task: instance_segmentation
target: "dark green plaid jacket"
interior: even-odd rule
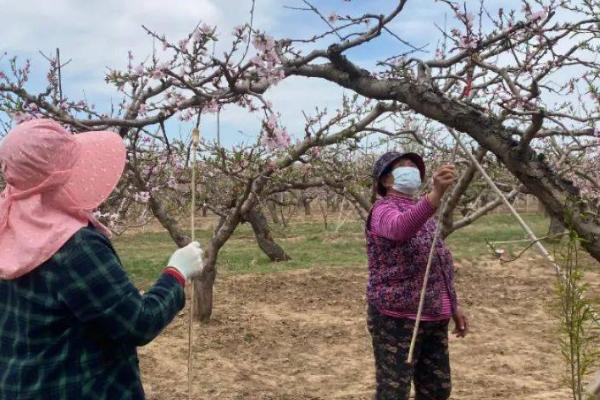
[[[163,274],[152,288],[142,296],[129,280],[109,240],[90,226],[80,230],[49,260],[33,271],[15,280],[0,281],[0,400],[12,400],[41,399],[45,400],[130,399],[144,399],[144,394],[141,382],[136,347],[151,342],[185,304],[184,290],[171,275]]]

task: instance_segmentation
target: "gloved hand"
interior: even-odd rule
[[[191,279],[202,273],[204,267],[202,259],[203,253],[199,242],[195,241],[182,248],[175,251],[171,256],[168,263],[168,267],[172,267],[179,271],[185,278],[187,280]]]

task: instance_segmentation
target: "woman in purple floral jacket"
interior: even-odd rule
[[[463,338],[468,330],[467,320],[459,308],[454,285],[454,273],[451,253],[442,240],[438,238],[425,297],[425,301],[412,366],[406,363],[425,270],[437,223],[432,218],[440,204],[443,195],[456,179],[455,167],[447,164],[434,173],[432,191],[421,197],[416,197],[425,176],[425,165],[422,157],[414,153],[388,152],[379,158],[375,164],[373,173],[375,193],[381,197],[374,203],[366,225],[369,277],[367,290],[368,308],[368,325],[372,338],[376,368],[376,399],[408,399],[413,380],[417,400],[444,400],[449,398],[451,390],[451,379],[448,346],[448,332],[449,320],[453,319],[456,327],[453,333]]]

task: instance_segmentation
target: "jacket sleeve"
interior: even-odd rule
[[[98,232],[89,228],[83,228],[71,240],[69,251],[64,252],[61,263],[64,270],[60,272],[56,290],[59,298],[78,320],[97,329],[115,341],[123,341],[139,346],[146,344],[153,340],[184,306],[185,302],[184,290],[174,277],[164,272],[148,292],[142,295],[130,281],[108,239]]]
[[[419,230],[435,213],[435,209],[424,195],[416,204],[404,210],[400,210],[393,206],[384,202],[378,204],[373,210],[370,229],[374,234],[394,241],[403,242],[414,236]]]

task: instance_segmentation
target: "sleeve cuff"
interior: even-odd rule
[[[163,272],[166,274],[171,276],[176,279],[177,282],[183,287],[185,287],[186,280],[184,276],[176,269],[172,267],[166,267]]]

